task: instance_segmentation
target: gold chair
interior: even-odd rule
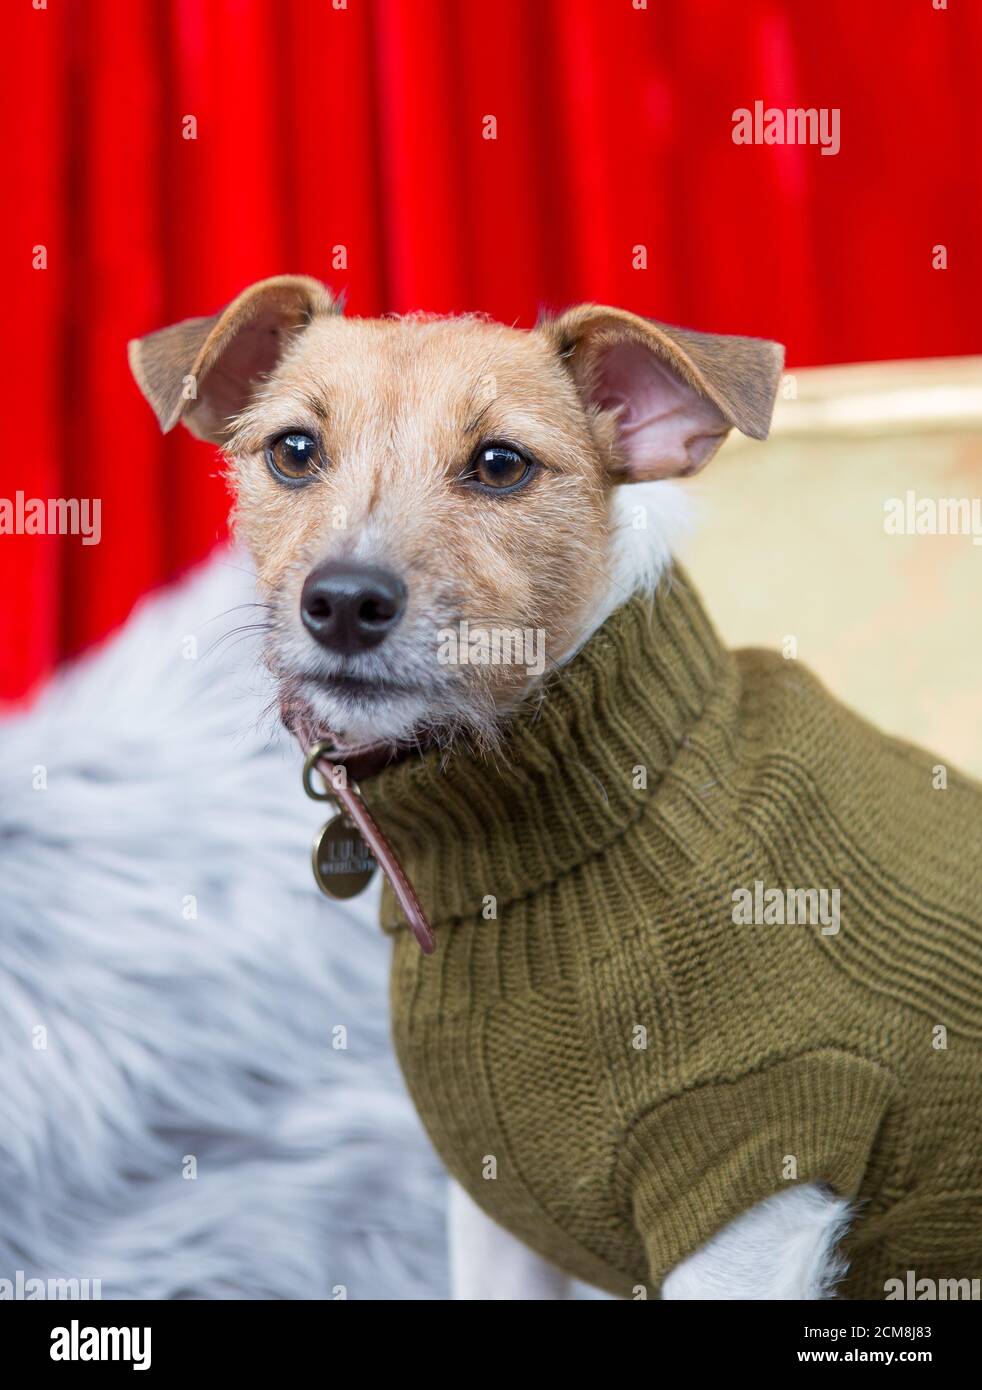
[[[769,443],[755,444],[735,434],[692,487],[700,523],[682,555],[724,639],[733,646],[797,647],[797,656],[815,670],[836,695],[885,730],[936,751],[964,770],[982,777],[982,533],[973,536],[971,518],[982,515],[982,357],[806,369],[786,374]],[[930,534],[932,507],[940,526],[960,526],[954,534]],[[902,533],[910,519],[925,533]]]

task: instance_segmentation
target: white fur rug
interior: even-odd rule
[[[445,1180],[406,1097],[388,1041],[387,942],[375,924],[376,891],[349,905],[331,904],[314,889],[309,866],[309,841],[325,814],[301,793],[299,755],[264,717],[252,637],[214,643],[252,613],[226,611],[253,598],[251,579],[238,556],[223,553],[177,591],[147,602],[119,637],[54,683],[30,713],[0,728],[0,1277],[101,1279],[103,1298],[336,1298],[446,1297]],[[347,1030],[347,1049],[335,1047],[338,1025]]]

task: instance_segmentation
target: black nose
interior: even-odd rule
[[[402,617],[406,600],[406,586],[397,576],[381,568],[349,562],[332,561],[324,563],[311,572],[304,583],[300,601],[302,621],[309,632],[325,647],[346,655],[370,649],[381,643]]]

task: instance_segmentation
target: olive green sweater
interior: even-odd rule
[[[491,1216],[564,1270],[620,1295],[655,1296],[666,1273],[734,1217],[793,1182],[821,1181],[862,1203],[844,1249],[851,1262],[841,1295],[882,1299],[887,1278],[982,1276],[982,787],[947,768],[945,788],[936,758],[880,733],[834,700],[801,664],[760,650],[729,652],[720,645],[684,573],[673,570],[652,602],[636,598],[618,611],[556,680],[543,703],[516,719],[493,765],[459,752],[443,767],[436,753],[388,769],[363,787],[367,802],[398,849],[435,927],[437,954],[424,958],[385,892],[382,924],[394,934],[392,1001],[396,1049],[417,1110],[448,1169]],[[815,891],[792,911],[785,890]]]

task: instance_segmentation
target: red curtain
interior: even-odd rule
[[[163,440],[127,372],[125,340],[187,315],[211,312],[256,278],[284,271],[306,271],[347,292],[350,313],[476,309],[528,326],[540,309],[591,298],[704,329],[764,334],[786,341],[790,365],[979,351],[982,117],[977,93],[982,50],[982,4],[914,0],[490,0],[46,0],[4,5],[6,72],[4,91],[8,427],[0,496],[101,498],[102,543],[87,547],[76,537],[0,536],[0,696],[25,694],[61,660],[119,624],[137,597],[206,553],[223,531],[227,503],[214,452],[179,432]],[[842,150],[827,158],[815,146],[734,145],[732,113],[761,99],[766,105],[839,108]],[[932,247],[947,247],[948,269],[932,268]],[[46,248],[47,269],[34,268],[37,246]],[[646,247],[647,268],[635,268],[637,246]]]

